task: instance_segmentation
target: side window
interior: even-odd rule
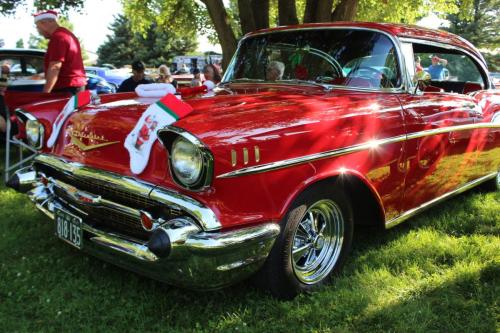
[[[22,70],[20,59],[18,57],[14,57],[4,56],[5,57],[0,57],[0,65],[7,65],[10,71],[10,75],[12,76],[16,75],[16,76],[21,74]]]
[[[480,83],[480,84],[484,83],[480,72],[474,62],[466,55],[443,53],[444,52],[439,53],[416,53],[415,58],[420,59],[420,63],[424,70],[430,74],[433,81],[471,82]]]
[[[44,72],[44,59],[41,57],[24,57],[24,60],[26,68],[26,72],[33,75],[35,74],[39,74]]]
[[[417,44],[413,44],[414,63],[415,77],[421,77],[425,73],[429,74],[432,86],[440,88],[446,92],[461,93],[466,93],[471,92],[471,89],[476,90],[484,89],[486,85],[484,80],[485,76],[480,68],[470,56],[456,49],[441,48],[431,45]]]
[[[10,70],[10,75],[17,77],[24,77],[35,76],[44,72],[43,63],[43,57],[27,56],[6,56],[0,58],[0,64],[5,64],[9,66]]]

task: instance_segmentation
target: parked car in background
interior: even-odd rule
[[[208,95],[181,99],[193,112],[160,129],[152,115],[141,122],[143,112],[151,106],[172,115],[172,110],[155,99],[138,98],[134,93],[104,95],[68,116],[52,148],[46,147],[53,123],[68,99],[25,105],[16,115],[26,131],[28,143],[40,151],[32,166],[18,171],[7,185],[27,195],[54,223],[55,235],[76,248],[130,270],[179,286],[197,289],[221,288],[256,274],[256,280],[278,297],[289,298],[322,285],[341,269],[352,245],[354,230],[363,225],[391,228],[437,203],[483,183],[500,189],[500,91],[493,89],[484,59],[478,50],[462,38],[446,32],[406,25],[353,22],[336,22],[261,30],[244,36],[220,84]],[[438,53],[447,59],[450,75],[447,81],[431,81],[428,75],[417,76],[414,59]],[[131,172],[133,163],[146,159],[140,148],[155,132],[158,136],[151,147],[143,172]],[[132,138],[130,150],[124,148],[127,138]],[[129,152],[138,150],[131,160]],[[170,100],[180,103],[173,95]]]
[[[45,51],[34,49],[0,49],[0,64],[6,64],[10,67],[9,80],[9,90],[22,91],[40,91],[43,89],[44,79],[44,59]]]
[[[45,50],[23,49],[0,49],[0,64],[8,64],[10,68],[8,83],[8,90],[11,91],[37,92],[41,92],[45,83],[43,66],[44,62]],[[116,86],[110,83],[101,76],[92,74],[87,71],[87,84],[86,89],[94,91],[98,94],[111,93],[116,92]],[[125,74],[110,74],[109,76],[118,82],[119,78],[125,77]],[[105,72],[110,70],[105,69]]]
[[[112,65],[114,64],[104,63],[106,64],[102,64],[101,67],[107,68],[112,70],[117,69],[116,66]]]
[[[85,66],[86,73],[95,75],[99,76],[104,79],[109,83],[114,85],[116,89],[118,88],[125,79],[129,78],[131,74],[120,70],[115,70],[104,67],[99,67]]]
[[[86,89],[94,92],[97,94],[106,94],[115,93],[117,89],[116,86],[106,81],[106,80],[99,76],[87,73],[86,75],[87,77],[87,82]]]

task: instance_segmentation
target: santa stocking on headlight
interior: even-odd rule
[[[157,130],[173,123],[190,113],[192,109],[190,105],[177,99],[175,95],[169,94],[147,108],[133,129],[126,138],[124,145],[128,151],[130,156],[130,169],[133,174],[141,174],[147,166],[152,147],[157,138]]]

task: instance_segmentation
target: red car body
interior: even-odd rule
[[[419,91],[409,80],[401,89],[383,90],[339,86],[329,90],[313,85],[244,82],[222,85],[212,96],[183,99],[195,109],[191,114],[173,124],[173,130],[189,133],[200,141],[213,157],[212,179],[209,185],[197,190],[188,189],[173,178],[169,163],[168,140],[167,136],[154,144],[147,168],[138,176],[129,171],[129,155],[123,144],[125,138],[135,125],[143,111],[156,100],[137,97],[132,93],[100,96],[100,101],[80,109],[67,120],[53,149],[43,147],[37,163],[61,161],[78,169],[93,170],[151,185],[148,190],[155,188],[164,189],[194,200],[216,216],[207,222],[198,221],[203,234],[231,233],[232,237],[245,230],[260,230],[262,255],[250,264],[237,266],[239,251],[230,263],[240,268],[245,267],[245,272],[222,278],[218,275],[226,266],[206,271],[215,276],[211,283],[197,276],[185,279],[187,272],[179,273],[182,277],[164,277],[159,271],[144,267],[142,262],[131,263],[114,255],[91,252],[117,264],[178,285],[199,288],[214,288],[229,284],[256,271],[267,256],[279,231],[279,225],[298,196],[312,186],[326,180],[341,181],[348,190],[353,208],[355,223],[391,227],[437,202],[480,183],[497,177],[500,165],[500,92],[489,87],[489,80],[484,80],[484,85],[471,92]],[[245,39],[281,31],[299,31],[310,29],[342,28],[382,32],[399,44],[415,42],[431,43],[469,55],[483,75],[488,75],[482,56],[470,43],[449,33],[405,25],[344,22],[281,27],[249,34]],[[24,105],[21,112],[33,115],[45,127],[44,141],[51,135],[51,124],[67,100],[62,99]],[[86,151],[74,143],[74,134],[88,145],[104,141],[120,143]],[[189,250],[206,249],[204,244]],[[111,231],[120,235],[122,230],[118,228]],[[203,274],[203,268],[196,266],[197,272]]]

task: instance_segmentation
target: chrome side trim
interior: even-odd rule
[[[309,162],[332,157],[336,156],[340,156],[361,151],[372,148],[376,146],[398,142],[406,140],[406,135],[402,135],[385,139],[371,141],[369,142],[347,147],[299,157],[264,164],[240,169],[219,175],[215,178],[230,178],[250,174],[261,173],[284,168]]]
[[[454,190],[434,199],[427,202],[417,207],[405,212],[401,215],[395,218],[390,220],[385,223],[385,228],[389,229],[397,225],[427,209],[449,198],[464,192],[484,182],[497,177],[498,172],[495,172],[470,182]]]
[[[500,128],[500,124],[490,123],[474,123],[470,124],[454,126],[444,127],[427,130],[411,133],[407,134],[407,140],[414,139],[429,136],[442,134],[450,132],[456,132],[470,130],[483,129],[496,128]]]
[[[35,159],[35,163],[39,163],[47,165],[67,174],[86,179],[91,180],[97,179],[113,186],[120,190],[129,192],[158,201],[159,203],[181,209],[193,216],[200,225],[206,231],[212,231],[221,229],[221,224],[213,211],[194,199],[171,190],[159,187],[130,177],[126,177],[115,173],[100,170],[87,167],[79,163],[67,161],[61,158],[43,154],[39,154]]]
[[[411,133],[404,135],[397,136],[381,139],[377,139],[356,145],[346,147],[309,155],[264,164],[260,165],[243,168],[216,176],[218,179],[235,177],[250,174],[262,173],[305,163],[332,157],[340,156],[378,147],[382,145],[390,144],[423,137],[453,132],[479,129],[496,128],[500,128],[500,124],[496,123],[477,123],[470,124],[438,128]]]

